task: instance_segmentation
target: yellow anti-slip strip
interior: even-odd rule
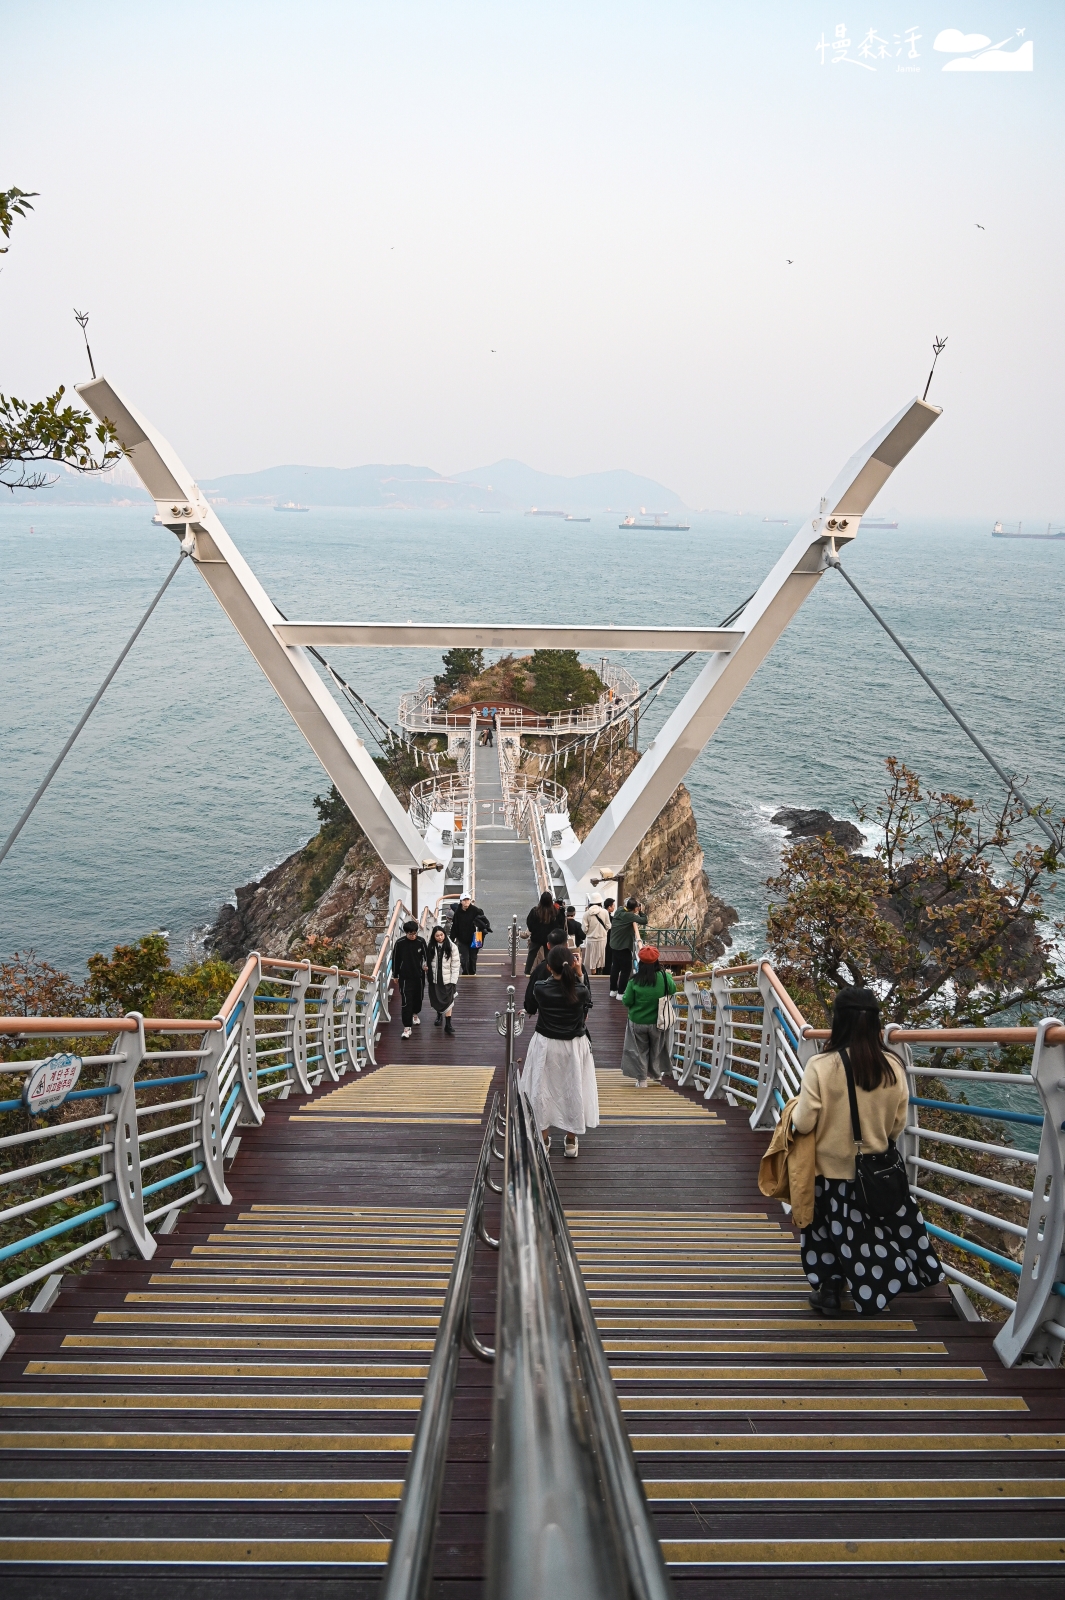
[[[622,1412],[630,1415],[680,1413],[694,1416],[731,1413],[867,1413],[958,1413],[1016,1411],[1027,1412],[1029,1408],[1022,1396],[994,1395],[872,1395],[862,1393],[854,1395],[749,1395],[701,1396],[688,1394],[653,1396],[635,1396],[624,1394],[619,1397]]]
[[[988,1478],[885,1479],[804,1479],[799,1480],[783,1479],[646,1480],[644,1485],[649,1499],[689,1502],[727,1500],[753,1501],[806,1500],[927,1500],[974,1499],[989,1500],[1065,1498],[1065,1479]]]
[[[437,1328],[439,1316],[364,1314],[357,1315],[337,1313],[324,1316],[320,1303],[303,1314],[273,1310],[260,1312],[147,1310],[141,1311],[107,1311],[95,1313],[94,1325],[120,1324],[125,1325],[217,1325],[225,1327],[236,1325],[298,1327],[308,1328],[322,1325],[347,1328],[366,1327]]]
[[[662,1548],[666,1563],[679,1566],[860,1564],[893,1567],[912,1565],[1048,1564],[1060,1562],[1065,1556],[1065,1539],[967,1539],[893,1540],[663,1541]]]
[[[949,1433],[794,1434],[765,1433],[707,1434],[631,1434],[633,1450],[645,1454],[734,1453],[844,1453],[893,1454],[919,1453],[1056,1452],[1065,1450],[1065,1434],[1021,1433]]]
[[[4,1498],[12,1500],[131,1500],[176,1501],[180,1500],[225,1501],[399,1501],[402,1489],[402,1480],[332,1480],[120,1479],[50,1479],[4,1480]]]
[[[0,1538],[0,1562],[31,1564],[84,1564],[248,1565],[381,1566],[387,1563],[390,1545],[387,1541],[292,1540],[142,1539],[95,1538]]]
[[[637,1316],[597,1316],[596,1323],[601,1332],[630,1330],[644,1333],[657,1331],[678,1332],[696,1331],[708,1334],[737,1331],[750,1333],[767,1332],[827,1332],[836,1336],[868,1330],[869,1318],[817,1319],[807,1309],[807,1316],[797,1312],[785,1317],[725,1317],[710,1315],[700,1317],[682,1316],[649,1318]],[[876,1333],[916,1333],[916,1325],[908,1320],[886,1321],[876,1318]],[[97,1313],[95,1321],[124,1319],[127,1313]]]
[[[856,1340],[841,1339],[779,1340],[664,1340],[658,1341],[607,1339],[603,1341],[607,1354],[658,1355],[758,1355],[762,1356],[793,1355],[833,1356],[856,1355],[892,1357],[911,1356],[948,1355],[947,1347],[938,1341],[876,1339]],[[66,1336],[65,1345],[77,1336]]]
[[[858,1365],[822,1366],[783,1366],[775,1364],[763,1366],[611,1366],[611,1374],[615,1381],[699,1383],[723,1382],[788,1383],[801,1386],[821,1382],[839,1382],[857,1385],[863,1383],[986,1382],[986,1375],[980,1367],[862,1366]]]
[[[408,1220],[455,1218],[461,1219],[465,1215],[463,1207],[418,1207],[355,1205],[329,1205],[322,1203],[299,1205],[283,1203],[255,1202],[249,1210],[238,1214],[240,1219],[256,1217],[264,1214],[290,1216],[296,1219],[323,1216],[345,1216],[379,1218],[391,1224],[398,1224]]]
[[[189,1290],[168,1292],[162,1291],[129,1292],[125,1297],[125,1304],[160,1305],[164,1304],[294,1306],[321,1307],[325,1306],[346,1307],[362,1305],[387,1306],[394,1308],[439,1307],[443,1305],[443,1296],[410,1294],[366,1295],[353,1294],[328,1296],[301,1294],[226,1294]]]
[[[241,1240],[233,1238],[192,1246],[191,1256],[197,1260],[204,1258],[235,1264],[244,1259],[257,1266],[264,1258],[279,1260],[289,1265],[297,1265],[304,1260],[358,1264],[379,1270],[384,1266],[394,1265],[405,1271],[438,1271],[453,1259],[454,1248],[451,1242],[425,1244],[420,1248],[399,1249],[390,1245],[361,1245],[353,1242],[276,1239]]]
[[[0,1395],[0,1408],[24,1410],[153,1411],[177,1410],[236,1411],[323,1411],[338,1413],[418,1411],[421,1405],[421,1396],[416,1393],[388,1395],[369,1394],[352,1396],[251,1394],[200,1394],[178,1393],[163,1394],[37,1393],[2,1391]],[[9,1486],[8,1480],[4,1480],[5,1494]]]
[[[703,1209],[682,1211],[659,1210],[644,1208],[605,1209],[597,1208],[575,1208],[570,1214],[581,1221],[622,1222],[644,1218],[653,1221],[665,1223],[685,1222],[699,1224],[712,1220],[769,1222],[769,1214],[762,1211],[724,1210]]]
[[[772,1310],[802,1312],[806,1314],[804,1321],[811,1316],[807,1293],[791,1290],[776,1290],[770,1295],[763,1295],[753,1290],[747,1291],[741,1288],[732,1288],[720,1297],[716,1292],[695,1298],[659,1298],[643,1297],[632,1299],[621,1296],[606,1298],[599,1292],[590,1296],[591,1303],[596,1312],[617,1310],[653,1312],[700,1311],[715,1315],[719,1310],[740,1311],[748,1309],[758,1311]],[[807,1325],[813,1327],[817,1324],[811,1319]]]
[[[404,1453],[409,1452],[414,1436],[409,1434],[353,1434],[120,1432],[0,1432],[0,1448],[11,1450],[85,1450],[272,1453]]]
[[[428,1373],[428,1365],[347,1362],[338,1364],[253,1362],[183,1362],[145,1361],[125,1362],[81,1360],[61,1361],[38,1360],[27,1363],[23,1370],[24,1376],[85,1377],[117,1379],[189,1377],[207,1379],[292,1379],[303,1382],[315,1379],[350,1381],[355,1379],[424,1381]]]
[[[339,1123],[388,1124],[479,1127],[482,1119],[478,1116],[469,1116],[437,1114],[430,1115],[406,1114],[374,1115],[365,1112],[359,1115],[344,1115],[329,1113],[315,1113],[309,1110],[305,1113],[290,1114],[288,1120],[303,1123]]]
[[[294,1286],[328,1288],[377,1289],[392,1291],[403,1289],[420,1290],[447,1289],[447,1277],[378,1277],[351,1267],[342,1277],[338,1275],[338,1269],[323,1268],[320,1276],[299,1276],[265,1272],[261,1263],[245,1274],[235,1275],[233,1262],[219,1262],[214,1272],[210,1262],[177,1260],[171,1263],[172,1268],[189,1268],[180,1281],[184,1285],[236,1288],[246,1284],[252,1287],[275,1287]],[[148,1283],[155,1285],[175,1285],[176,1281],[172,1276],[152,1274]],[[204,1275],[193,1276],[193,1271]]]
[[[277,1337],[250,1335],[228,1336],[211,1333],[202,1336],[186,1335],[114,1334],[67,1334],[62,1341],[62,1349],[197,1350],[220,1350],[315,1351],[346,1350],[382,1353],[431,1352],[435,1343],[432,1339],[395,1337],[387,1338],[361,1337]]]

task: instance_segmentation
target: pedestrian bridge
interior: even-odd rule
[[[476,976],[461,979],[454,1039],[428,1026],[401,1042],[384,974],[400,905],[373,973],[251,958],[216,1020],[5,1019],[3,1029],[84,1050],[79,1104],[3,1137],[7,1287],[33,1308],[7,1312],[10,1342],[0,1362],[4,1489],[0,1558],[6,1595],[143,1594],[149,1582],[192,1598],[215,1588],[260,1595],[649,1596],[782,1592],[931,1595],[1059,1594],[1065,1567],[1065,1392],[1061,1377],[1060,1180],[1062,1029],[1042,1029],[1035,1068],[1048,1113],[1040,1152],[1029,1157],[1031,1221],[1009,1261],[1018,1289],[1005,1329],[976,1318],[975,1292],[1006,1298],[963,1270],[924,1295],[897,1298],[886,1317],[821,1321],[809,1311],[794,1228],[754,1181],[776,1109],[817,1040],[768,964],[687,974],[671,1082],[636,1095],[619,1071],[623,1011],[594,977],[591,1025],[603,1118],[574,1161],[544,1157],[508,1066],[524,1049],[512,1005],[513,951],[491,939]],[[516,847],[491,823],[481,895],[496,927],[507,927],[504,862]],[[906,1149],[916,1189],[945,1147],[919,1125],[928,1097],[916,1094]],[[1008,1197],[976,1186],[967,1215],[1004,1216]],[[521,906],[535,887],[526,843]],[[916,1090],[926,1042],[911,1040]]]

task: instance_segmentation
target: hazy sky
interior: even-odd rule
[[[561,474],[624,467],[661,479],[697,507],[808,507],[855,447],[925,383],[933,334],[950,336],[931,395],[947,412],[882,497],[903,509],[1065,519],[1061,444],[1065,10],[1059,1],[906,0],[654,3],[381,4],[0,0],[5,73],[0,119],[0,185],[41,191],[33,219],[17,225],[0,280],[0,388],[25,396],[88,376],[71,308],[88,309],[95,362],[170,438],[199,478],[291,461],[338,465],[407,461],[458,471],[510,455]],[[1034,41],[1034,72],[953,72],[931,45],[942,29]],[[822,65],[817,45],[845,24],[849,59]],[[888,49],[870,72],[857,59],[870,28]]]

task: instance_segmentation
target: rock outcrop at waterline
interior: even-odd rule
[[[833,841],[851,852],[859,850],[866,841],[865,835],[851,822],[833,817],[830,812],[818,809],[781,808],[770,819],[771,824],[786,829],[790,841],[805,839],[831,837]]]
[[[354,839],[335,838],[335,824],[326,825],[304,846],[258,880],[236,889],[236,905],[224,904],[206,937],[207,949],[235,963],[253,949],[276,958],[318,952],[317,959],[364,969],[376,960],[376,937],[387,923],[390,875],[354,822],[349,832],[359,834]]]

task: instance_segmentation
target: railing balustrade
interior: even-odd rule
[[[246,962],[217,1016],[211,1020],[127,1017],[0,1017],[0,1037],[76,1042],[98,1037],[107,1045],[100,1053],[79,1055],[83,1079],[61,1104],[101,1102],[99,1113],[0,1134],[0,1192],[16,1196],[0,1213],[0,1265],[45,1252],[48,1259],[0,1285],[0,1304],[98,1250],[152,1259],[156,1232],[167,1229],[175,1213],[207,1196],[224,1205],[230,1202],[224,1167],[237,1149],[239,1127],[262,1124],[267,1096],[286,1097],[294,1088],[308,1093],[326,1078],[335,1081],[373,1056],[364,1032],[367,1018],[382,1013],[360,1002],[373,985],[360,974],[253,954]],[[37,1060],[0,1062],[3,1075],[27,1078],[41,1063]],[[66,1235],[99,1222],[100,1229],[92,1238],[66,1250]],[[40,1227],[39,1212],[78,1203],[74,1213]],[[6,1120],[26,1115],[22,1098],[0,1102]],[[0,1316],[0,1355],[14,1335]],[[375,967],[375,980],[387,1006],[387,983]],[[180,1047],[163,1047],[171,1036]]]
[[[1009,1314],[994,1343],[1007,1367],[1022,1359],[1060,1363],[1065,1341],[1065,1025],[1048,1018],[1035,1027],[911,1029],[892,1024],[885,1028],[885,1042],[904,1058],[910,1089],[908,1121],[900,1142],[914,1194],[921,1202],[1001,1236],[999,1249],[925,1219],[929,1233],[946,1245],[1017,1279],[1015,1297],[944,1259],[945,1275],[968,1294],[981,1296]],[[754,964],[687,972],[679,1001],[673,1072],[679,1082],[697,1087],[707,1099],[721,1096],[748,1107],[751,1128],[772,1128],[788,1100],[798,1094],[805,1063],[828,1041],[828,1030],[811,1027],[768,960]],[[959,1114],[1001,1127],[1039,1129],[1038,1151],[954,1133],[935,1127],[927,1114]],[[942,1064],[946,1051],[980,1052],[1018,1045],[1032,1048],[1031,1069],[1018,1073]],[[1028,1090],[1029,1109],[959,1099],[969,1084]],[[983,1172],[950,1163],[949,1155],[990,1158],[998,1171]],[[1016,1167],[1031,1169],[1031,1185],[1010,1176]],[[927,1094],[929,1079],[940,1087],[940,1095]],[[962,1193],[943,1193],[943,1179]]]

